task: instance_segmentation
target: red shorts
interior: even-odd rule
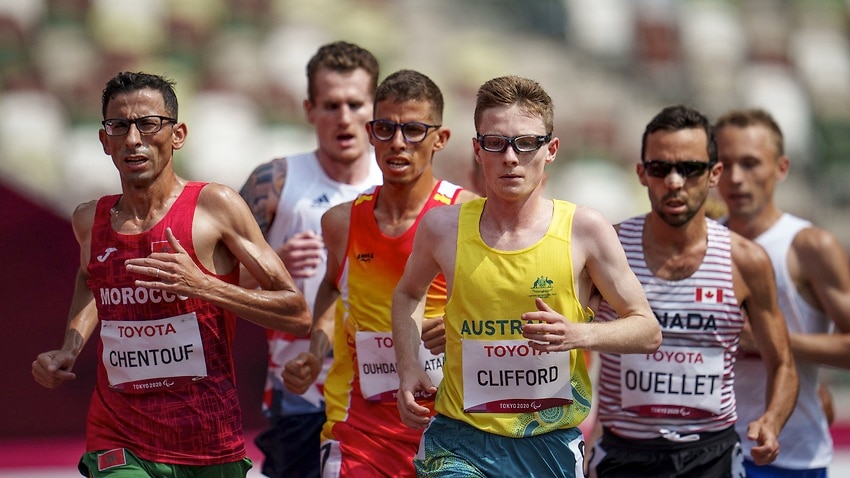
[[[348,478],[395,477],[415,477],[416,475],[412,460],[420,444],[402,441],[395,437],[365,433],[343,422],[334,424],[333,433],[336,440],[326,440],[322,442],[320,454],[322,471],[322,478],[337,478],[341,476]]]

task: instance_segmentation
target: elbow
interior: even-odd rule
[[[657,351],[662,344],[662,333],[657,321],[653,320],[653,326],[652,331],[647,337],[644,343],[646,349],[641,353],[653,353]]]
[[[662,344],[662,338],[663,340],[662,334],[660,328],[659,328],[652,338],[650,342],[649,349],[648,353],[654,353],[659,349]]]
[[[277,329],[300,337],[308,336],[311,329],[313,320],[311,311],[303,295],[299,291],[298,296],[299,300],[292,301],[281,316],[281,327]]]
[[[312,317],[308,308],[301,313],[297,315],[294,322],[293,329],[292,333],[297,336],[302,337],[307,336],[310,332],[312,325]]]

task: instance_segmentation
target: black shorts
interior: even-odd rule
[[[274,478],[289,478],[293,477],[316,478],[320,476],[319,465],[320,433],[325,420],[324,412],[299,415],[276,417],[271,422],[271,428],[258,435],[255,439],[255,444],[264,454],[264,459],[261,470],[264,475]]]
[[[605,429],[601,438],[593,449],[589,461],[590,478],[630,478],[639,477],[672,478],[680,477],[695,478],[744,478],[743,454],[739,438],[733,426],[718,432],[700,433],[698,441],[678,442],[662,438],[639,440],[620,437]]]

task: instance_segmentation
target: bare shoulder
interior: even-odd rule
[[[283,156],[258,165],[251,173],[247,179],[241,190],[242,195],[264,195],[275,194],[279,195],[286,177],[287,165],[287,159]]]
[[[350,221],[351,213],[353,205],[353,201],[347,201],[342,203],[335,205],[330,208],[323,214],[322,219],[323,228],[327,225],[331,227],[337,227],[341,225],[347,225]]]
[[[574,262],[578,265],[585,264],[589,267],[593,267],[597,265],[609,265],[625,259],[623,250],[615,229],[607,219],[598,211],[592,208],[583,206],[577,206],[573,219],[571,235],[571,248]]]
[[[322,233],[327,243],[339,242],[347,239],[353,205],[353,201],[348,201],[333,206],[324,213],[321,219],[322,229]]]
[[[614,228],[610,222],[597,210],[586,206],[576,206],[575,213],[573,219],[573,234],[579,237],[587,237],[592,238],[610,235],[614,232]]]
[[[246,203],[239,194],[231,187],[222,184],[210,182],[204,187],[199,195],[198,204],[201,208],[214,211],[226,210],[230,211],[233,210],[244,211],[246,207]]]
[[[772,275],[772,266],[769,257],[763,247],[756,243],[730,230],[731,250],[731,256],[734,268],[739,271],[744,279],[748,281],[752,279],[758,280],[766,274]]]
[[[71,222],[73,232],[77,240],[81,247],[81,252],[87,259],[89,252],[89,248],[92,228],[94,224],[95,215],[97,204],[97,199],[77,205],[72,215]]]
[[[217,183],[208,183],[201,192],[198,199],[198,204],[195,215],[198,220],[194,221],[193,228],[198,237],[202,237],[203,233],[208,233],[209,237],[215,239],[221,237],[226,239],[232,236],[254,237],[255,232],[261,236],[263,236],[248,206],[239,194],[231,187]]]
[[[249,176],[239,193],[245,201],[263,231],[267,231],[276,214],[279,200],[282,193],[282,189],[285,182],[287,169],[287,158],[280,157],[257,166]]]
[[[72,215],[72,226],[75,231],[80,230],[90,230],[93,225],[96,208],[97,204],[97,200],[92,200],[78,205],[75,209]]]
[[[450,284],[453,279],[453,266],[455,259],[459,217],[462,204],[455,203],[451,205],[436,207],[429,210],[425,213],[416,229],[413,247],[414,253],[417,257],[431,257],[438,263]]]
[[[458,193],[455,204],[459,204],[477,199],[481,197],[477,194],[467,189],[461,189]]]
[[[802,261],[815,260],[819,262],[834,259],[834,254],[843,252],[844,250],[842,245],[834,234],[824,229],[816,227],[810,227],[800,231],[795,237],[791,246],[798,255]]]
[[[423,229],[423,226],[428,229],[438,229],[445,227],[449,227],[453,229],[457,228],[458,219],[461,206],[461,202],[456,202],[455,204],[433,208],[429,210],[424,214],[421,222],[416,231]]]
[[[416,243],[423,244],[433,249],[441,249],[445,241],[455,243],[457,236],[459,215],[462,204],[455,204],[433,208],[427,211],[424,215],[416,230]]]
[[[808,282],[817,288],[814,284],[846,284],[841,288],[846,289],[850,275],[847,266],[849,261],[847,252],[836,236],[827,230],[816,227],[810,227],[800,231],[794,238],[788,260],[788,266],[793,277],[797,280]]]

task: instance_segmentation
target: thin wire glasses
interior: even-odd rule
[[[431,129],[440,127],[442,125],[434,125],[418,122],[397,123],[389,120],[374,120],[369,122],[372,134],[375,138],[381,141],[388,141],[392,139],[397,129],[401,129],[403,137],[408,143],[418,143],[424,140]]]
[[[152,115],[137,118],[134,120],[120,118],[108,119],[101,122],[107,135],[112,136],[122,136],[128,133],[131,125],[135,124],[140,134],[147,135],[154,134],[161,130],[165,123],[177,123],[176,119],[164,116]]]
[[[535,151],[544,145],[551,141],[552,133],[545,135],[521,135],[513,137],[492,134],[482,135],[477,133],[477,141],[482,148],[487,151],[500,153],[505,151],[510,144],[516,154]]]
[[[666,161],[655,160],[653,161],[647,161],[643,162],[644,169],[649,176],[657,178],[666,178],[674,168],[682,178],[689,178],[702,176],[713,164],[709,162],[693,161],[670,162]]]

